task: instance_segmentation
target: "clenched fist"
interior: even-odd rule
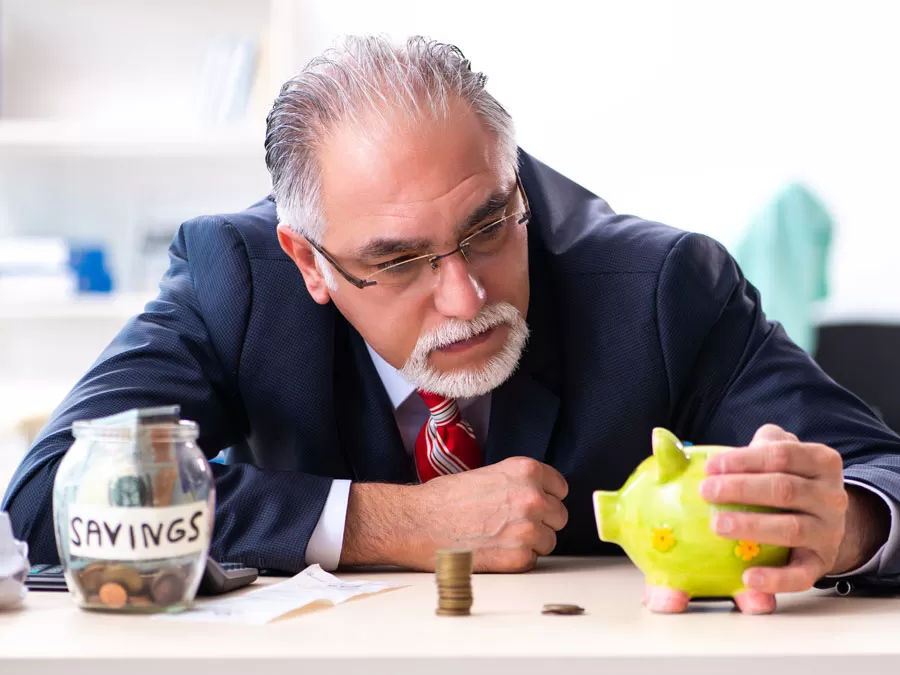
[[[566,525],[569,516],[562,502],[568,492],[567,483],[560,473],[550,466],[526,457],[514,457],[482,468],[437,478],[417,486],[356,485],[352,486],[341,563],[346,565],[377,563],[397,564],[407,568],[433,571],[435,551],[440,548],[467,548],[473,551],[473,567],[476,572],[520,572],[533,568],[539,555],[548,555],[556,547],[556,532]]]

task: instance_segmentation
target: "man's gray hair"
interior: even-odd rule
[[[267,166],[271,174],[279,221],[288,223],[297,232],[315,243],[321,243],[325,228],[320,199],[320,174],[317,153],[330,130],[339,124],[360,122],[373,114],[384,121],[387,110],[430,116],[435,119],[445,119],[455,100],[459,100],[475,114],[496,138],[497,146],[495,157],[503,171],[511,176],[517,165],[517,148],[513,122],[509,114],[484,88],[486,75],[471,70],[471,64],[457,47],[416,36],[408,39],[404,45],[395,45],[382,36],[346,37],[342,43],[309,62],[300,73],[285,83],[268,116],[265,144]]]

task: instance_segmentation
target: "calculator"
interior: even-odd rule
[[[197,595],[217,595],[235,590],[253,583],[260,576],[257,568],[249,567],[242,564],[229,562],[220,563],[207,556],[207,562],[201,582],[198,588]],[[61,565],[39,564],[31,567],[25,581],[26,587],[34,591],[68,591]]]

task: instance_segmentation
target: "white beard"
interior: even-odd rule
[[[501,302],[484,307],[472,321],[450,319],[438,328],[420,337],[412,353],[398,373],[419,389],[454,399],[469,398],[485,394],[497,388],[511,376],[517,367],[529,335],[529,330],[524,318],[518,310],[509,303]],[[431,352],[459,341],[473,338],[490,329],[504,324],[508,326],[508,337],[501,350],[480,367],[471,369],[447,372],[438,371],[428,364],[428,357]]]

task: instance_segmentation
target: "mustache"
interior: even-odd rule
[[[498,303],[483,308],[475,318],[471,320],[449,319],[439,327],[420,337],[410,358],[423,358],[435,350],[446,347],[458,342],[474,338],[486,332],[491,329],[504,324],[513,324],[518,317],[519,313],[510,303]]]
[[[511,304],[503,302],[484,307],[473,320],[448,319],[438,328],[420,336],[412,353],[400,371],[403,376],[417,387],[454,399],[477,396],[491,391],[508,379],[515,370],[529,336],[529,330],[524,316]],[[509,326],[509,335],[502,348],[480,367],[451,372],[436,371],[427,361],[432,351],[459,341],[473,338],[503,323]]]

